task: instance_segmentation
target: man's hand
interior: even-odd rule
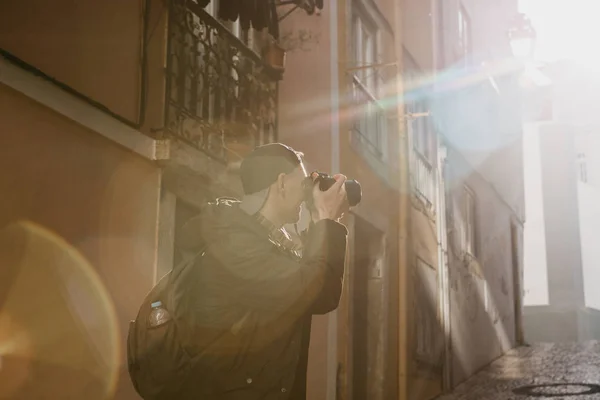
[[[337,220],[349,209],[348,204],[345,186],[346,176],[339,174],[333,176],[336,181],[327,191],[321,191],[318,184],[314,183],[313,191],[314,211],[312,214],[313,223],[323,219],[328,219]]]

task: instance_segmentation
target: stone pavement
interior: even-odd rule
[[[510,351],[505,355],[455,389],[453,393],[438,397],[436,400],[499,400],[552,399],[581,400],[600,400],[600,342],[592,342],[565,344],[537,344],[530,347],[521,347]],[[514,390],[522,386],[549,385],[551,386],[531,388],[528,394],[515,393]],[[564,384],[584,384],[584,382],[593,386],[564,386]],[[590,394],[571,395],[587,391]]]

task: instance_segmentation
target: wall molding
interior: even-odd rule
[[[163,160],[169,158],[169,142],[165,140],[156,140],[148,136],[107,114],[103,111],[69,93],[46,79],[16,65],[4,57],[0,57],[0,83],[5,85],[19,92],[54,111],[105,137],[111,141],[124,147],[149,160]]]

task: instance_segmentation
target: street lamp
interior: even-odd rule
[[[513,54],[516,58],[523,59],[532,57],[534,52],[536,37],[536,32],[529,18],[524,13],[519,13],[514,19],[508,32],[508,35]]]

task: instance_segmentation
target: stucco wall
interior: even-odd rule
[[[506,32],[517,11],[517,1],[513,0],[486,4],[472,0],[439,0],[442,17],[442,33],[441,44],[444,53],[439,65],[447,70],[441,80],[446,83],[439,86],[449,92],[447,101],[442,101],[434,110],[433,118],[442,128],[442,133],[453,147],[461,151],[470,164],[495,187],[499,194],[515,211],[520,219],[524,221],[522,166],[520,93],[517,76],[501,72],[495,65],[507,62],[512,56]],[[469,71],[464,75],[465,61],[457,62],[461,56],[458,46],[458,9],[462,6],[470,22],[471,49]]]
[[[129,121],[137,121],[141,80],[141,62],[143,15],[143,0],[125,1],[112,0],[99,2],[90,0],[78,1],[76,5],[69,0],[57,0],[50,2],[43,0],[28,1],[8,0],[0,3],[0,47],[58,81],[63,83],[106,107]],[[119,96],[114,95],[115,90],[119,92]]]
[[[544,219],[544,208],[542,184],[542,174],[539,127],[535,125],[525,126],[523,141],[525,194],[525,207],[527,211],[527,219],[524,226],[524,306],[549,305],[547,260],[546,249],[546,223]]]
[[[306,159],[310,167],[328,172],[331,168],[331,148],[332,100],[331,62],[335,62],[331,57],[330,7],[326,7],[320,16],[307,16],[304,12],[296,11],[282,21],[280,28],[281,43],[286,50],[286,68],[284,77],[279,86],[279,140],[305,153]]]
[[[472,33],[472,45],[475,58],[479,56],[500,59],[504,59],[511,56],[510,44],[506,33],[509,28],[511,21],[515,16],[518,11],[518,0],[507,0],[487,4],[477,0],[450,0],[449,3],[462,2],[471,19]]]
[[[441,324],[442,318],[440,306],[438,247],[436,217],[434,212],[426,207],[417,197],[413,195],[411,215],[411,235],[412,251],[409,268],[409,282],[406,295],[409,299],[408,325],[408,353],[409,359],[408,366],[410,378],[409,380],[408,397],[412,399],[430,399],[441,393],[442,387],[443,349],[444,343],[443,332]]]
[[[110,367],[119,371],[115,399],[136,399],[126,372],[124,346],[129,320],[135,317],[139,305],[153,283],[155,264],[157,211],[159,192],[159,171],[157,167],[81,126],[49,110],[7,87],[0,85],[0,118],[2,122],[0,138],[0,209],[0,227],[21,219],[30,220],[51,231],[53,235],[82,253],[99,277],[99,284],[106,289],[109,297],[103,300],[115,314],[117,329],[116,336],[119,364]],[[66,398],[64,390],[72,386],[82,391],[74,394],[74,398],[91,398],[83,383],[72,373],[60,374],[60,367],[46,369],[47,376],[38,376],[38,390],[45,390],[45,396],[53,398]],[[79,321],[82,332],[91,325],[101,333],[100,337],[110,338],[109,326],[95,326],[94,318],[99,311],[84,301],[86,295],[95,297],[96,293],[86,293],[78,304],[87,319]],[[24,330],[52,330],[52,310],[43,309],[25,319]],[[61,343],[62,337],[60,333],[55,340],[42,346],[61,346],[61,354],[71,352],[71,342]],[[43,386],[53,380],[53,386]]]
[[[448,205],[450,212],[448,225],[449,235],[449,258],[450,304],[452,359],[452,384],[458,384],[515,345],[515,326],[513,268],[510,224],[513,216],[510,210],[499,198],[497,194],[492,188],[478,173],[474,171],[459,153],[449,150],[448,165],[451,170],[447,184],[449,192]],[[461,213],[461,202],[465,183],[475,193],[476,205],[475,227],[477,238],[475,258],[465,257],[462,252],[458,236],[457,223]],[[521,259],[523,253],[519,251],[517,259]]]
[[[402,42],[404,46],[420,67],[425,70],[429,70],[433,68],[433,60],[434,51],[432,45],[434,37],[432,27],[433,20],[432,1],[414,0],[402,0]]]
[[[526,148],[525,157],[527,190],[526,195],[529,217],[526,226],[526,247],[525,280],[526,290],[525,329],[526,339],[530,341],[567,341],[591,339],[597,337],[599,323],[596,311],[600,306],[595,283],[600,277],[596,272],[600,255],[597,250],[596,233],[600,218],[597,211],[597,205],[600,198],[597,187],[590,183],[578,182],[579,176],[576,156],[578,147],[582,151],[586,131],[570,124],[558,123],[548,123],[533,127],[526,132],[525,141]]]
[[[583,271],[583,281],[586,307],[590,307],[600,311],[600,293],[597,286],[600,281],[600,246],[598,246],[598,232],[600,225],[600,188],[585,183],[579,182],[578,187],[579,215],[582,259]]]
[[[589,100],[594,98],[594,84],[582,87],[582,79],[586,71],[573,69],[569,65],[559,64],[552,67],[556,76],[554,121],[535,126],[525,135],[526,194],[528,217],[526,224],[526,282],[528,292],[526,296],[525,325],[526,338],[530,341],[563,341],[586,340],[598,337],[598,314],[596,310],[600,305],[595,282],[600,278],[597,273],[597,262],[600,258],[596,243],[596,233],[599,220],[597,208],[599,198],[597,185],[598,141],[594,133],[597,129],[597,116],[585,114],[583,119],[578,119],[571,114]],[[578,182],[581,177],[579,153],[584,153],[588,172],[588,183]],[[572,96],[575,90],[580,96]]]
[[[491,3],[483,3],[477,0],[434,0],[443,15],[441,22],[441,39],[443,47],[441,54],[443,63],[447,67],[457,63],[462,56],[458,43],[458,10],[461,5],[465,11],[470,22],[471,32],[471,59],[475,61],[497,59],[504,60],[510,56],[510,47],[506,34],[511,20],[518,11],[518,0],[513,0]]]
[[[563,309],[584,306],[584,301],[580,232],[578,206],[577,177],[575,164],[574,135],[577,131],[574,127],[566,124],[549,124],[543,126],[540,132],[540,148],[542,167],[542,184],[544,204],[544,216],[546,224],[546,236],[548,268],[549,304]]]

